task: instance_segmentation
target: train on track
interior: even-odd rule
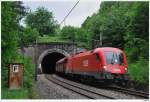
[[[128,80],[127,69],[128,71],[128,66],[125,52],[122,50],[117,48],[107,47],[103,47],[101,48],[97,48],[93,50],[89,51],[87,51],[74,55],[69,56],[59,60],[59,61],[56,62],[56,72],[58,73],[75,76],[76,77],[89,78],[93,78],[100,81],[108,81],[108,82],[116,80]]]

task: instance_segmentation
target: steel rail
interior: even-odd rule
[[[46,78],[54,83],[59,85],[65,88],[75,92],[82,95],[87,97],[91,99],[99,99],[101,97],[105,97],[107,99],[116,99],[114,97],[108,96],[100,93],[86,88],[79,86],[76,85],[69,82],[63,80],[63,81],[57,78],[58,77],[54,77],[51,75],[46,75]]]
[[[137,97],[149,98],[149,93],[138,91],[131,89],[124,88],[117,86],[110,86],[107,88],[111,88],[113,90],[121,92],[132,95],[139,96]]]

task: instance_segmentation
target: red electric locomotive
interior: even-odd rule
[[[118,79],[124,79],[128,78],[126,76],[128,66],[127,64],[125,52],[117,48],[108,47],[104,47],[102,48],[97,48],[91,51],[87,51],[76,55],[70,56],[66,58],[64,59],[66,60],[61,60],[56,63],[56,67],[57,67],[58,64],[63,63],[63,66],[58,67],[63,69],[62,73],[69,74],[84,76],[91,77],[100,80]],[[56,69],[56,71],[58,71],[57,68]],[[60,70],[59,71],[60,73]]]

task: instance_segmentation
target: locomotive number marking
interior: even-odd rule
[[[88,66],[88,60],[84,60],[83,62],[83,66]]]

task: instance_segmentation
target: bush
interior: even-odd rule
[[[149,68],[149,65],[147,60],[143,58],[140,58],[139,60],[133,63],[129,63],[129,66],[128,71],[132,79],[133,79],[138,82],[140,83],[138,84],[141,84],[148,85],[149,81],[149,70],[148,72]]]
[[[31,27],[26,27],[24,30],[24,31],[22,35],[23,38],[21,39],[24,41],[21,41],[25,44],[23,45],[30,45],[34,44],[39,35],[39,32],[35,29],[29,28]]]
[[[69,42],[69,40],[65,40],[61,38],[58,36],[59,37],[55,36],[51,37],[52,36],[46,36],[46,35],[42,37],[38,37],[38,38],[37,42],[40,43],[44,43],[57,42]]]
[[[34,79],[35,75],[35,67],[32,63],[32,59],[28,57],[29,58],[25,57],[27,58],[24,58],[24,87],[28,88],[28,89],[32,88],[33,83],[35,78]]]

